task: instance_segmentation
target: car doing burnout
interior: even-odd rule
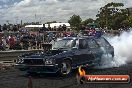
[[[106,39],[102,37],[98,38],[86,37],[66,37],[59,39],[55,41],[52,45],[52,49],[49,50],[49,51],[38,53],[27,54],[20,56],[19,57],[16,61],[16,68],[17,68],[22,71],[26,71],[28,73],[58,73],[63,76],[69,75],[71,73],[72,69],[74,69],[81,65],[82,66],[95,66],[100,64],[102,59],[102,56],[108,55],[109,53],[109,56],[114,57],[114,50],[112,46],[110,44]]]

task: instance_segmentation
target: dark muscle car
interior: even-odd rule
[[[58,73],[63,76],[69,75],[71,73],[72,69],[74,69],[81,65],[82,66],[95,66],[101,63],[102,56],[105,55],[109,54],[112,57],[114,57],[114,51],[113,46],[111,46],[109,42],[104,38],[102,37],[98,38],[88,37],[65,37],[57,40],[52,44],[52,49],[49,50],[49,51],[38,53],[26,54],[19,57],[16,61],[16,68],[17,68],[22,71],[26,71],[28,73]]]

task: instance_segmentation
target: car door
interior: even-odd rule
[[[89,58],[89,62],[93,63],[97,63],[100,59],[101,58],[102,52],[97,42],[93,39],[89,39],[87,40],[88,42],[88,46],[91,52],[91,56],[93,57]]]
[[[93,54],[90,53],[92,53],[89,47],[88,48],[88,44],[87,39],[83,38],[85,39],[79,39],[79,48],[77,53],[78,55],[77,54],[78,59],[77,63],[78,61],[78,65],[84,65],[90,62],[90,60],[94,58]]]
[[[110,55],[114,56],[114,50],[113,46],[109,45],[111,44],[104,38],[102,37],[95,40],[97,41],[97,42],[103,51],[104,54],[112,54]]]
[[[86,62],[88,62],[90,58],[92,58],[90,49],[88,48],[88,44],[86,39],[79,39],[78,43],[79,41],[78,49],[75,51],[74,56],[75,59],[74,59],[77,65],[84,65],[88,63]]]

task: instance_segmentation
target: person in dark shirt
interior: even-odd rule
[[[51,31],[52,31],[52,27],[51,29],[50,25],[48,25],[48,30]]]
[[[5,31],[7,30],[7,26],[8,25],[4,24],[2,30]]]
[[[54,26],[53,31],[58,31],[56,27],[57,26]]]
[[[61,25],[58,27],[58,31],[62,31],[62,27]]]
[[[67,28],[65,24],[63,24],[62,29],[64,31],[66,31]]]
[[[36,35],[33,34],[32,33],[30,37],[31,41],[31,49],[36,49]]]
[[[15,32],[18,31],[17,25],[14,25],[12,30]]]
[[[45,26],[45,24],[43,24],[43,27],[39,29],[39,32],[42,33],[46,31],[48,31],[48,30]]]
[[[2,32],[1,25],[0,26],[0,32]]]
[[[22,47],[24,50],[28,50],[30,38],[30,36],[25,34],[26,35],[22,35],[21,38]]]
[[[14,35],[10,35],[9,42],[9,49],[13,49],[13,45],[15,44],[15,40],[13,36]]]
[[[38,33],[36,37],[37,47],[37,49],[39,49],[43,46],[41,46],[43,40],[43,36],[42,36]]]

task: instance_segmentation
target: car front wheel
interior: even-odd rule
[[[70,75],[72,70],[71,63],[69,60],[64,60],[61,64],[60,71],[59,72],[61,76],[66,76]]]

